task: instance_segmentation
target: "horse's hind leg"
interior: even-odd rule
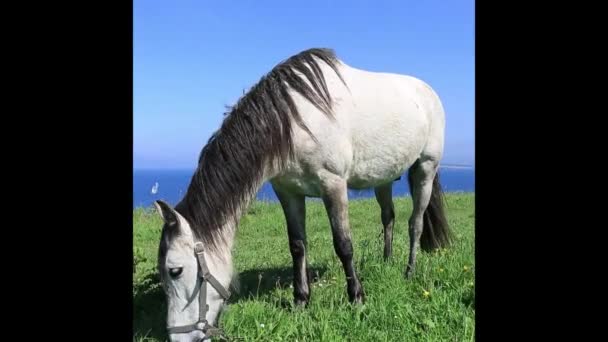
[[[329,173],[324,173],[321,177],[321,182],[322,198],[328,214],[332,231],[333,241],[335,251],[343,266],[347,282],[347,292],[351,303],[363,303],[365,299],[364,290],[356,274],[353,259],[353,251],[351,233],[349,225],[348,210],[347,184],[346,180],[336,175]]]
[[[410,253],[405,275],[409,278],[414,274],[416,259],[416,250],[419,244],[421,249],[427,251],[437,248],[449,245],[450,234],[443,208],[443,199],[438,177],[437,172],[438,166],[438,162],[431,158],[421,158],[410,168],[408,177],[413,203],[413,210],[409,222]]]
[[[393,230],[395,216],[393,200],[392,199],[392,188],[393,182],[389,183],[375,188],[375,195],[381,209],[381,219],[384,229],[384,261],[388,260],[392,254]]]
[[[306,246],[305,219],[306,215],[305,206],[305,197],[300,195],[290,194],[274,188],[276,194],[282,206],[286,218],[289,242],[289,246],[292,257],[294,278],[293,282],[294,292],[293,291],[295,305],[306,305],[310,297],[310,292],[309,281],[307,272],[306,251]]]

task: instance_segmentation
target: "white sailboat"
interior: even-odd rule
[[[158,182],[155,182],[154,186],[152,187],[151,192],[152,194],[156,194],[158,192],[158,188],[159,186]]]

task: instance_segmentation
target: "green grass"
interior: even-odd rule
[[[395,198],[396,220],[394,231],[393,258],[388,262],[383,261],[383,239],[379,207],[375,200],[351,200],[349,209],[357,271],[366,292],[365,306],[353,306],[348,303],[343,270],[333,248],[331,234],[325,209],[320,201],[308,201],[307,208],[308,261],[315,279],[312,285],[310,306],[305,309],[292,308],[292,268],[284,217],[279,204],[255,202],[241,221],[234,250],[235,269],[240,275],[240,293],[233,296],[227,309],[221,317],[220,325],[230,337],[253,341],[473,341],[475,329],[474,194],[447,194],[448,219],[455,235],[455,244],[449,249],[431,253],[419,252],[415,277],[407,281],[403,276],[408,253],[407,222],[412,209],[410,198]],[[136,268],[133,278],[134,316],[134,341],[165,341],[165,299],[155,270],[156,256],[161,224],[155,212],[148,209],[135,209],[134,214],[134,253]]]

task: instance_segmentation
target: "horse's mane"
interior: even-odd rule
[[[218,131],[213,134],[201,152],[198,166],[192,178],[185,196],[176,208],[188,221],[195,236],[211,249],[218,247],[218,241],[221,237],[220,230],[231,218],[236,220],[237,211],[245,199],[253,197],[263,175],[265,166],[270,162],[282,167],[293,154],[292,127],[293,122],[313,136],[304,123],[296,105],[289,92],[290,88],[305,98],[325,114],[332,118],[332,101],[319,62],[322,61],[328,64],[344,82],[337,68],[337,58],[331,49],[314,48],[301,52],[278,64],[244,95],[230,110]]]

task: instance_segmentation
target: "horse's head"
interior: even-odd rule
[[[156,201],[155,205],[157,210],[164,222],[159,249],[158,260],[158,270],[167,301],[167,326],[171,341],[201,341],[213,331],[224,301],[229,294],[214,276],[219,274],[218,268],[213,258],[209,256],[203,244],[196,239],[187,220],[176,210],[166,203],[161,201]]]

